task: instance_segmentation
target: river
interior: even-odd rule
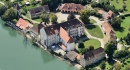
[[[3,23],[4,23],[0,18],[0,70],[77,70],[77,69],[73,67],[74,66],[68,64],[67,62],[63,61],[58,58],[53,56],[42,49],[41,49],[38,47],[31,44],[30,41],[26,41],[24,37],[20,35],[14,30],[9,27],[4,26]]]

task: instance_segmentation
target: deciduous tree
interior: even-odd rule
[[[105,61],[102,61],[101,65],[100,63],[100,68],[103,70],[105,69],[106,65]]]
[[[114,64],[114,70],[120,70],[121,68],[121,64],[117,62],[117,63]]]
[[[67,18],[67,20],[75,19],[76,18],[74,14],[75,13],[70,13]]]
[[[105,52],[109,58],[111,60],[113,57],[114,49],[115,45],[114,42],[110,41],[112,42],[108,42],[105,46]]]
[[[50,16],[50,21],[53,23],[57,23],[57,19],[58,19],[56,15],[53,13],[51,13]]]
[[[4,12],[4,16],[3,14],[2,17],[3,19],[8,21],[12,21],[12,20],[17,18],[17,11],[13,8],[9,8],[11,9],[7,9],[5,13]]]
[[[44,23],[45,21],[45,25],[49,23],[50,22],[49,19],[49,14],[45,13],[44,12],[41,16],[41,17],[43,21]]]
[[[90,12],[91,11],[86,10],[82,10],[78,13],[80,14],[80,18],[85,24],[90,23],[90,18],[89,20]]]

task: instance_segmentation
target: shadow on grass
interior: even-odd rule
[[[125,28],[124,27],[120,27],[118,28],[114,28],[115,31],[123,32]]]
[[[89,25],[91,26],[86,26],[86,28],[90,30],[91,29],[97,28],[96,27],[96,25]]]

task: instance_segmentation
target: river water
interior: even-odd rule
[[[58,58],[53,56],[45,51],[41,49],[36,46],[34,46],[29,42],[31,41],[26,41],[24,37],[20,35],[14,30],[9,27],[6,27],[2,24],[4,23],[0,18],[0,70],[78,70],[72,66],[73,65],[70,65],[64,61],[63,61]]]

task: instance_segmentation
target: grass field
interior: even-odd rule
[[[116,9],[122,9],[123,4],[123,0],[118,0],[118,4],[116,1],[117,0],[110,0],[111,5],[114,5]],[[126,11],[123,12],[126,13],[130,12],[130,0],[127,0],[125,1],[126,5]]]
[[[92,19],[90,19],[90,23],[92,24],[96,23],[96,21]]]
[[[102,32],[100,28],[96,25],[89,25],[91,26],[87,26],[86,28],[89,33],[93,36],[100,38],[103,38],[104,37]]]
[[[130,26],[130,17],[125,17],[125,18],[121,24],[121,28],[117,30],[116,31],[115,29],[117,38],[121,38],[122,36],[122,38],[126,36],[128,33],[129,32],[130,34],[130,31],[128,30]]]
[[[83,42],[86,48],[87,48],[91,45],[94,46],[94,49],[99,48],[101,45],[100,41],[99,41],[95,39],[90,39],[88,40],[84,42]]]
[[[125,70],[126,66],[129,66],[130,68],[130,58],[125,61],[126,64],[120,68],[122,69],[120,70]]]

